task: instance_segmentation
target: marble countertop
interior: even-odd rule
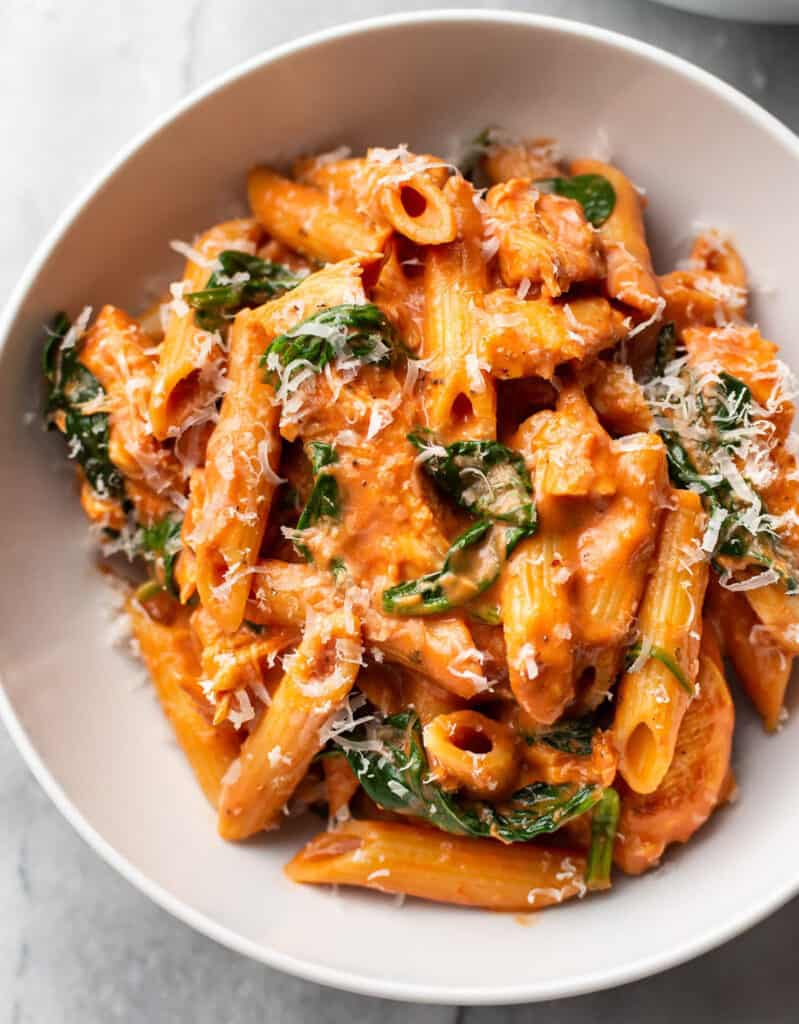
[[[496,1024],[545,1017],[567,1024],[724,1020],[728,1023],[795,1021],[799,984],[793,942],[799,926],[799,902],[792,903],[741,938],[681,968],[623,988],[535,1008],[472,1008],[409,1006],[335,992],[284,975],[233,954],[172,919],[111,870],[76,835],[35,783],[4,730],[0,732],[0,1024],[105,1024],[110,1021],[189,1021],[193,1024],[374,1021],[383,1024]],[[4,299],[51,221],[84,184],[135,133],[189,90],[239,61],[299,35],[338,23],[383,13],[445,6],[420,0],[230,0],[141,0],[132,4],[117,0],[4,0],[0,58],[4,87],[0,126],[7,145],[0,168],[5,226],[0,239],[0,301]],[[512,6],[587,21],[645,39],[700,64],[744,91],[799,131],[799,28],[742,25],[683,14],[640,0],[528,0]],[[460,0],[459,7],[505,7],[503,3]]]

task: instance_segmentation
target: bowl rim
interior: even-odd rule
[[[435,986],[374,978],[287,955],[244,937],[183,902],[133,864],[105,839],[75,806],[39,755],[13,708],[0,676],[0,716],[28,767],[55,806],[90,847],[131,884],[180,921],[231,950],[296,977],[359,994],[411,1002],[470,1005],[513,1004],[569,997],[604,990],[643,978],[682,964],[736,937],[784,905],[799,889],[799,867],[795,877],[752,905],[738,911],[719,927],[708,928],[666,951],[639,958],[614,969],[589,970],[567,981],[555,978],[543,983],[494,986]],[[122,147],[74,198],[38,244],[0,314],[0,353],[7,344],[12,326],[35,279],[56,246],[84,210],[86,205],[140,149],[189,109],[217,91],[278,60],[347,37],[356,37],[404,26],[455,23],[493,23],[535,28],[594,42],[638,57],[689,79],[718,96],[785,146],[799,162],[799,137],[773,115],[729,83],[668,51],[624,34],[565,18],[511,10],[449,8],[386,15],[353,21],[305,35],[262,52],[209,79],[166,110]]]

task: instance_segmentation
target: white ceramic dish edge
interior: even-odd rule
[[[724,926],[706,930],[668,953],[642,958],[611,971],[587,972],[565,984],[558,977],[532,991],[522,983],[500,989],[438,988],[374,979],[301,961],[253,943],[182,903],[127,861],[85,820],[59,786],[32,745],[0,685],[0,715],[36,779],[70,824],[109,864],[157,904],[198,931],[232,949],[268,965],[309,980],[363,994],[406,1001],[470,1004],[505,1004],[578,995],[627,983],[683,963],[729,940],[772,913],[799,891],[799,876],[753,906],[731,916]],[[680,73],[716,92],[799,155],[799,140],[788,128],[739,91],[688,62],[648,44],[606,30],[553,17],[509,11],[454,9],[379,17],[355,22],[306,36],[262,54],[218,76],[186,97],[134,138],[76,198],[43,239],[21,277],[0,318],[0,345],[1,349],[23,299],[50,252],[78,216],[84,205],[140,147],[200,100],[256,68],[305,49],[344,37],[416,22],[499,21],[508,24],[537,25],[621,47]]]

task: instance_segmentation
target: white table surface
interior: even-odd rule
[[[105,865],[76,835],[36,785],[4,730],[0,730],[0,1024],[103,1024],[110,1021],[185,1021],[193,1024],[343,1022],[426,1024],[494,1024],[544,1019],[562,1024],[719,1021],[730,1023],[798,1020],[799,977],[793,943],[799,927],[799,903],[794,902],[746,935],[697,961],[652,979],[601,994],[534,1007],[472,1008],[410,1006],[340,993],[286,976],[227,951],[168,916]],[[159,113],[197,85],[239,61],[299,35],[344,21],[395,11],[444,6],[422,0],[142,0],[4,0],[0,7],[1,135],[5,142],[0,168],[4,226],[0,236],[0,301],[4,299],[52,219],[115,151]],[[799,130],[799,29],[734,24],[680,13],[637,0],[529,0],[513,6],[587,21],[634,35],[688,58],[738,86],[794,128]],[[459,6],[505,7],[503,3],[461,1]]]

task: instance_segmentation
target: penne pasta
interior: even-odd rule
[[[632,790],[640,794],[653,793],[665,777],[674,756],[680,724],[695,694],[699,647],[702,631],[702,606],[708,575],[707,560],[700,546],[705,523],[699,497],[690,491],[673,491],[672,496],[674,507],[666,511],[652,575],[646,588],[639,617],[639,638],[636,658],[621,680],[613,734],[620,756],[619,771]]]
[[[644,229],[642,201],[634,185],[620,170],[608,164],[589,159],[573,160],[570,166],[571,175],[599,174],[610,182],[615,192],[615,203],[613,211],[600,227],[599,232],[607,259],[607,289],[610,296],[649,316],[662,313],[664,304],[654,272]]]
[[[516,779],[518,758],[515,737],[508,727],[472,710],[464,710],[435,716],[424,728],[424,744],[433,768],[433,777],[446,788],[462,788],[477,797],[495,798],[509,793]]]
[[[295,882],[353,886],[494,910],[532,910],[611,887],[613,865],[632,875],[656,866],[670,845],[689,839],[735,790],[730,765],[734,711],[724,677],[723,650],[769,731],[778,730],[799,637],[799,439],[791,433],[795,386],[774,345],[747,321],[749,275],[733,240],[705,229],[679,268],[655,277],[645,231],[643,194],[620,169],[593,159],[561,163],[550,140],[509,142],[488,130],[476,138],[463,171],[436,155],[376,147],[352,156],[347,147],[295,160],[290,177],[262,165],[246,182],[253,217],[218,223],[190,245],[171,243],[187,260],[182,279],[136,319],[114,306],[55,316],[43,349],[47,423],[62,434],[77,470],[80,501],[107,554],[129,559],[124,581],[133,630],[162,707],[227,840],[241,842],[312,810],[327,818],[328,831],[312,839],[285,869]]]
[[[319,834],[285,868],[289,878],[298,882],[364,886],[388,893],[401,893],[426,899],[496,910],[515,911],[540,909],[583,894],[584,857],[571,849],[554,847],[510,848],[494,842],[457,837],[443,837],[434,830],[389,822],[352,821],[333,832]]]
[[[237,766],[226,778],[219,800],[219,832],[225,839],[240,840],[274,826],[284,806],[305,775],[313,757],[323,745],[322,728],[349,693],[357,676],[360,660],[360,644],[357,621],[347,622],[344,615],[310,623],[278,686],[271,704],[243,744]]]
[[[759,620],[745,594],[737,594],[724,589],[717,584],[713,584],[710,591],[709,612],[722,640],[724,654],[729,658],[745,691],[763,720],[764,727],[770,732],[778,729],[785,715],[784,698],[791,676],[794,659],[793,655],[778,645],[770,632]]]
[[[215,429],[209,440],[203,479],[203,502],[195,517],[189,540],[195,555],[194,580],[203,605],[226,631],[233,632],[241,625],[250,588],[249,571],[257,560],[276,485],[280,454],[277,408],[272,387],[264,381],[259,360],[267,345],[267,334],[251,313],[239,313],[231,332],[229,358],[228,386]]]
[[[458,696],[468,698],[486,689],[488,682],[483,672],[480,652],[476,650],[467,626],[457,616],[443,616],[429,622],[416,619],[393,619],[383,615],[369,605],[362,609],[364,635],[367,642],[388,659],[414,670],[422,671],[444,689]],[[259,565],[254,576],[246,618],[260,624],[301,625],[307,606],[323,609],[329,606],[330,582],[307,566],[265,561]]]
[[[146,353],[150,342],[135,320],[118,308],[108,305],[102,308],[86,337],[81,354],[81,361],[94,375],[103,387],[110,419],[109,457],[123,475],[157,493],[173,490],[179,494],[183,486],[181,468],[173,454],[156,440],[150,425],[148,410],[155,372],[153,361]]]
[[[254,215],[266,231],[284,244],[311,259],[323,262],[336,262],[352,257],[375,261],[382,254],[390,233],[390,227],[374,224],[367,218],[344,205],[337,206],[323,190],[291,181],[265,167],[258,167],[250,172],[248,179],[248,197]]]
[[[206,286],[217,256],[226,249],[253,253],[262,232],[254,220],[238,219],[219,224],[200,236],[193,248],[194,256],[187,260],[182,280],[177,286],[160,351],[149,403],[149,416],[155,438],[162,441],[168,437],[177,436],[189,425],[212,417],[216,401],[220,393],[224,356],[218,337],[198,326],[194,310],[186,302],[184,296]]]
[[[493,384],[482,365],[478,353],[478,309],[488,285],[487,269],[482,249],[482,221],[474,202],[475,194],[471,186],[461,179],[454,178],[446,185],[445,192],[455,212],[459,236],[451,244],[427,251],[424,273],[424,333],[423,354],[428,367],[428,391],[425,408],[428,425],[447,440],[463,437],[493,438],[496,431],[496,402]]]
[[[705,631],[700,655],[697,693],[680,724],[679,738],[674,757],[664,777],[650,794],[645,795],[623,786],[615,860],[627,874],[637,874],[657,864],[668,844],[688,841],[725,797],[728,786],[731,745],[734,722],[734,707],[724,678],[720,655],[709,631]]]
[[[133,633],[152,679],[162,707],[205,795],[215,808],[222,788],[222,781],[239,752],[239,740],[229,723],[214,728],[192,695],[201,674],[200,663],[186,616],[179,616],[173,624],[162,624],[151,619],[141,606],[134,602],[127,605]]]
[[[545,298],[525,300],[519,298],[517,293],[506,289],[499,289],[486,294],[481,322],[480,359],[498,379],[511,379],[534,376],[552,379],[558,367],[568,363],[578,365],[613,347],[626,333],[621,315],[603,298],[576,298],[558,303]]]
[[[557,157],[557,146],[553,139],[540,139],[489,144],[482,161],[485,172],[492,183],[504,182],[514,178],[528,178],[533,180],[554,177],[560,174]]]

